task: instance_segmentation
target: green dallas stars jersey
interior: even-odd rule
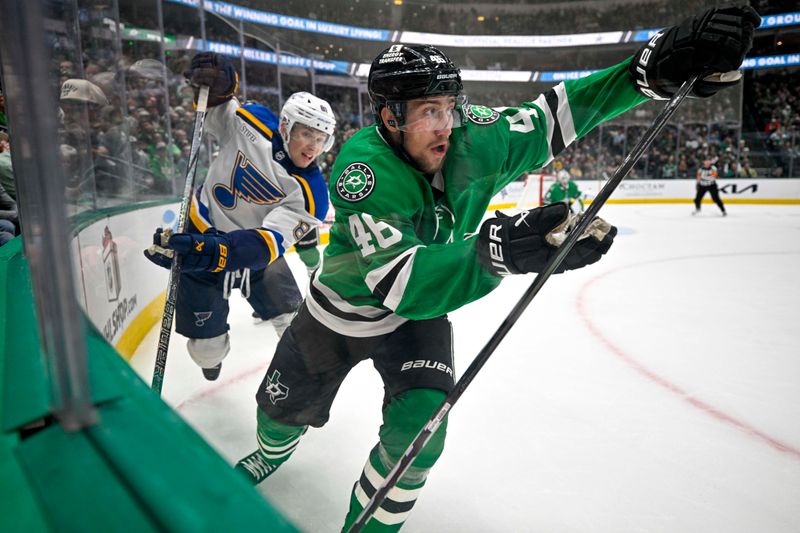
[[[516,108],[491,109],[470,104],[464,109],[465,125],[452,130],[449,149],[442,170],[429,180],[401,159],[385,141],[375,126],[363,128],[344,144],[332,169],[330,191],[336,214],[322,266],[312,280],[307,306],[312,315],[328,328],[348,336],[365,337],[389,333],[408,319],[418,320],[440,316],[484,296],[501,282],[478,262],[475,233],[493,196],[519,175],[547,165],[568,144],[588,133],[593,127],[646,100],[635,91],[627,74],[627,61],[579,80],[563,82],[533,101]]]

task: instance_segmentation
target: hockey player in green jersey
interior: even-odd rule
[[[571,212],[583,212],[584,208],[581,198],[581,192],[578,188],[576,183],[572,180],[568,171],[562,169],[558,171],[556,181],[549,188],[543,200],[544,205],[548,205],[556,203],[564,203],[569,206]],[[577,210],[575,205],[577,202]]]
[[[541,271],[556,251],[557,235],[571,221],[567,205],[560,203],[507,217],[501,214],[483,221],[490,199],[518,175],[546,166],[563,148],[601,123],[650,98],[666,98],[694,73],[726,72],[738,68],[751,43],[758,16],[749,8],[709,11],[658,34],[633,58],[579,80],[559,84],[534,100],[513,108],[490,108],[465,103],[459,69],[438,48],[395,44],[376,57],[371,66],[367,87],[377,124],[360,130],[343,147],[331,173],[330,194],[336,212],[322,266],[313,276],[309,294],[280,342],[257,394],[257,451],[238,462],[237,468],[257,483],[263,480],[292,455],[308,426],[321,427],[327,422],[332,401],[348,372],[362,360],[371,359],[384,384],[383,422],[362,473],[354,485],[344,526],[347,530],[455,382],[451,330],[446,314],[484,296],[498,286],[503,275]],[[365,531],[397,531],[406,520],[445,444],[445,420],[366,525]],[[565,259],[561,271],[575,269],[597,261],[610,248],[616,229],[597,218]],[[695,93],[705,97],[730,84],[718,76],[698,84]]]

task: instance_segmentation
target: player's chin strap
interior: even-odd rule
[[[236,271],[228,271],[226,272],[223,284],[223,296],[225,300],[229,299],[231,292],[235,288],[237,279],[241,277],[240,289],[243,297],[248,298],[250,294],[250,268],[244,268]]]

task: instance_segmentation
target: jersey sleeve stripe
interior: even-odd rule
[[[296,179],[300,185],[304,200],[304,206],[307,212],[311,214],[312,216],[316,216],[315,213],[316,208],[314,198],[312,193],[311,188],[307,180],[296,174],[292,174],[292,177]]]
[[[191,203],[189,213],[189,217],[192,223],[200,232],[204,232],[212,226],[209,220],[208,212],[208,208],[201,203],[199,199],[199,189],[197,194]]]
[[[545,99],[549,110],[548,120],[553,117],[552,133],[549,135],[550,141],[550,152],[553,158],[555,157],[565,149],[565,145],[561,130],[560,122],[558,118],[558,96],[555,91],[551,89],[544,93]],[[550,127],[548,127],[548,133],[550,133]]]
[[[554,125],[554,118],[550,110],[545,94],[541,94],[533,103],[542,110],[545,116],[547,145],[548,145],[547,157],[545,161],[541,166],[543,167],[550,163],[554,159],[552,147],[552,141]]]
[[[268,139],[271,140],[273,136],[273,131],[269,128],[249,111],[241,107],[236,110],[237,115],[243,120],[258,130],[263,135]]]
[[[257,228],[256,230],[266,242],[270,255],[269,264],[282,255],[283,247],[281,246],[283,239],[277,232],[264,228]]]
[[[416,252],[422,245],[418,245],[409,249],[388,263],[368,273],[365,278],[366,284],[375,297],[382,301],[383,306],[395,311],[401,300],[410,277]]]
[[[557,84],[553,89],[558,97],[558,106],[556,115],[559,121],[562,137],[565,147],[571,145],[575,140],[577,136],[570,106],[564,83]]]

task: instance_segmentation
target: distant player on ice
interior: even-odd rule
[[[571,213],[583,212],[584,206],[581,197],[581,192],[578,188],[576,183],[571,179],[570,173],[563,169],[558,171],[557,175],[556,182],[552,184],[546,193],[543,202],[544,206],[556,203],[563,203],[569,206]]]
[[[372,63],[367,86],[377,125],[362,129],[344,144],[331,174],[330,192],[336,212],[322,266],[314,275],[308,296],[281,340],[257,394],[257,451],[238,462],[237,468],[257,483],[263,480],[290,457],[309,426],[320,427],[327,422],[331,405],[347,373],[358,363],[370,358],[384,383],[383,426],[351,494],[344,528],[348,529],[455,382],[452,331],[447,314],[493,291],[504,276],[544,270],[574,219],[563,202],[509,216],[499,214],[483,222],[490,200],[517,176],[546,166],[567,146],[600,124],[651,98],[667,98],[695,73],[707,74],[738,69],[760,19],[751,8],[712,9],[656,34],[633,58],[579,80],[562,82],[535,99],[515,107],[494,109],[465,103],[459,69],[439,50],[431,46],[395,44],[378,55]],[[365,527],[366,531],[392,532],[402,528],[445,445],[445,420]],[[617,229],[596,218],[565,259],[560,271],[580,268],[598,261],[611,245]],[[706,97],[731,84],[715,77],[696,84],[694,94]],[[483,451],[488,456],[506,449],[499,431],[496,449]],[[464,469],[463,484],[470,485],[469,467]],[[498,472],[498,484],[506,473]]]
[[[166,249],[172,249],[183,255],[182,272],[176,304],[176,331],[189,338],[187,346],[190,355],[210,381],[217,379],[224,358],[230,350],[227,317],[229,312],[228,297],[233,288],[239,288],[259,317],[272,322],[278,335],[282,334],[303,299],[282,254],[294,244],[308,269],[315,269],[319,261],[317,227],[327,213],[329,200],[326,184],[316,163],[317,157],[332,147],[336,120],[330,104],[306,92],[294,93],[284,104],[279,117],[265,106],[253,103],[242,105],[234,98],[239,78],[232,64],[220,54],[204,52],[196,55],[186,76],[195,88],[205,84],[210,87],[206,128],[220,141],[220,153],[210,166],[205,182],[193,199],[186,233],[169,236],[159,228],[154,236],[154,247],[146,252],[147,258],[169,269],[171,260]]]

